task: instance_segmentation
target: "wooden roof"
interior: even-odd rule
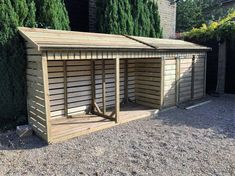
[[[144,50],[178,50],[184,49],[197,50],[208,50],[209,48],[198,45],[192,43],[179,40],[160,39],[141,37],[130,36],[107,34],[80,32],[67,31],[46,29],[34,28],[18,27],[19,31],[22,37],[27,41],[32,43],[40,50],[53,50],[57,49],[64,50],[73,50],[77,49],[82,50],[139,50],[137,51]]]
[[[171,39],[162,39],[154,38],[142,37],[130,36],[130,38],[135,39],[133,40],[139,41],[155,48],[155,49],[162,50],[196,50],[210,50],[210,48],[196,44],[189,42],[181,40]]]
[[[99,33],[76,32],[71,31],[53,30],[48,29],[30,28],[20,27],[19,30],[20,34],[27,40],[32,42],[40,49],[38,50],[49,48],[59,48],[82,49],[139,49],[151,49],[153,48],[146,45],[139,42],[137,42],[126,37],[122,35],[101,34]]]

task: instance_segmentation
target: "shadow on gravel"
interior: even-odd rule
[[[212,129],[215,133],[224,135],[224,137],[231,138],[235,138],[235,96],[233,95],[224,95],[224,96],[217,98],[211,97],[212,102],[210,103],[190,110],[180,109],[178,108],[170,110],[163,112],[160,113],[157,119],[162,121],[164,124],[172,126],[183,126],[183,125],[199,129]]]
[[[19,138],[15,132],[9,132],[7,133],[0,133],[0,150],[26,150],[30,149],[41,148],[47,146],[46,143],[39,138],[35,135],[33,135],[29,137],[23,138]]]

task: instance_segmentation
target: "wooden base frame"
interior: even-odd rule
[[[119,123],[117,123],[113,120],[111,120],[101,116],[100,114],[98,115],[91,114],[87,115],[76,115],[72,117],[74,118],[63,118],[55,119],[51,120],[52,128],[51,127],[52,137],[50,143],[56,143],[60,142],[76,137],[94,132],[116,126],[117,125],[144,118],[153,117],[155,116],[158,111],[157,109],[152,109],[141,105],[130,103],[127,105],[125,105],[121,107]],[[107,109],[107,115],[109,116],[114,113],[113,109]]]

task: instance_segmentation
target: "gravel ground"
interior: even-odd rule
[[[94,175],[98,176],[109,175],[132,175],[175,176],[207,175],[220,176],[231,176],[235,175],[235,96],[226,95],[219,98],[213,98],[211,103],[190,110],[174,109],[162,113],[155,119],[146,119],[133,122],[78,138],[62,143],[48,146],[35,136],[21,140],[16,135],[13,131],[4,134],[0,134],[0,175]]]

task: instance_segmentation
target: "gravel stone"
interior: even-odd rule
[[[123,176],[133,175],[140,176],[150,175],[157,176],[235,176],[235,95],[225,95],[219,98],[211,97],[212,102],[208,104],[189,110],[179,109],[173,109],[160,113],[156,119],[145,119],[132,122],[60,143],[47,146],[44,142],[34,135],[23,139],[18,138],[14,131],[10,131],[6,133],[0,133],[0,176],[6,175],[13,176],[35,175],[39,176],[44,175],[56,175],[60,176],[64,175],[101,176],[108,176],[112,175]]]

